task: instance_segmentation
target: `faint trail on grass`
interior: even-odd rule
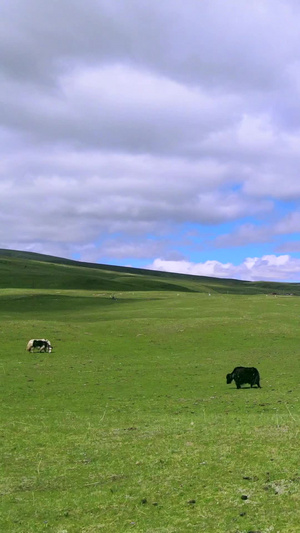
[[[108,405],[107,403],[102,417],[100,418],[100,422],[102,422],[104,420],[106,413]]]
[[[296,422],[296,420],[292,414],[287,404],[285,404],[285,406],[289,414],[292,419],[292,420]]]

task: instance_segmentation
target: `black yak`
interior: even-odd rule
[[[237,389],[240,389],[242,384],[250,384],[252,388],[255,384],[259,388],[261,388],[260,383],[260,377],[259,373],[257,369],[253,367],[235,367],[232,373],[227,374],[226,378],[227,384],[230,384],[234,379]]]

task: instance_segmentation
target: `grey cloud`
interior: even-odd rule
[[[101,150],[117,150],[126,152],[194,155],[199,152],[203,140],[215,127],[223,127],[231,121],[231,117],[238,104],[235,98],[225,95],[212,97],[209,93],[185,87],[165,78],[155,76],[144,71],[139,72],[123,66],[115,66],[107,68],[81,69],[62,78],[60,91],[40,93],[39,90],[26,87],[21,88],[19,84],[6,83],[3,88],[7,95],[5,105],[2,110],[2,125],[11,130],[17,130],[39,142],[58,144],[63,143],[72,144],[80,149],[91,147]]]
[[[276,232],[279,234],[291,234],[300,232],[300,212],[298,211],[293,211],[280,220],[276,225]]]
[[[116,257],[120,259],[132,258],[143,259],[147,259],[147,260],[160,255],[170,255],[169,248],[171,243],[167,240],[162,238],[154,240],[155,239],[145,238],[142,243],[138,240],[134,241],[132,238],[131,240],[118,238],[113,240],[106,239],[101,246],[101,255],[108,257]],[[176,260],[183,256],[177,252],[173,252],[173,257],[176,256]]]
[[[275,251],[275,253],[280,254],[284,254],[299,253],[300,251],[300,240],[296,240],[298,241],[288,241],[276,246]]]
[[[183,6],[181,0],[149,4],[146,0],[126,0],[121,3],[116,0],[87,0],[84,4],[78,0],[42,3],[37,0],[11,0],[2,12],[3,58],[10,70],[15,66],[14,75],[18,75],[20,67],[28,70],[28,79],[33,80],[33,66],[45,77],[74,65],[74,61],[86,64],[128,63],[140,67],[148,64],[148,69],[157,71],[171,78],[198,85],[204,83],[217,89],[221,85],[258,89],[273,88],[279,81],[284,82],[285,66],[295,60],[295,52],[299,41],[298,26],[299,10],[294,8],[292,2],[270,1],[260,5],[241,0],[228,0],[225,5],[221,0],[207,1],[195,4],[192,0],[187,0]]]
[[[86,165],[84,156],[65,150],[63,164],[61,154],[43,155],[25,154],[22,160],[23,166],[17,163],[16,168],[12,161],[6,162],[7,168],[15,169],[12,175],[0,183],[0,219],[3,223],[3,236],[15,240],[15,236],[23,227],[23,233],[28,240],[36,234],[38,239],[73,241],[77,239],[94,239],[106,232],[128,231],[128,235],[153,231],[157,234],[168,231],[171,224],[180,224],[188,220],[195,223],[210,224],[237,219],[238,217],[265,211],[269,204],[264,201],[254,202],[237,194],[217,190],[218,186],[227,181],[227,168],[210,161],[183,161],[179,159],[164,159],[152,157],[128,157],[120,155],[100,156],[91,152]],[[39,220],[38,228],[34,223],[35,218]]]
[[[252,243],[254,244],[271,242],[275,242],[284,235],[289,235],[298,234],[300,231],[300,213],[298,212],[292,212],[282,218],[279,214],[277,217],[273,214],[273,220],[272,225],[269,220],[267,224],[260,221],[260,225],[249,223],[240,225],[230,233],[226,234],[221,234],[214,239],[213,243],[217,248],[228,247],[236,247],[248,245]],[[299,242],[290,240],[283,244],[274,244],[274,251],[277,253],[284,253],[299,252]]]
[[[214,244],[217,248],[228,247],[236,247],[248,245],[251,243],[257,244],[258,243],[265,243],[271,241],[274,235],[274,230],[269,226],[267,227],[263,226],[259,227],[249,223],[241,225],[236,231],[229,234],[221,235],[216,238]]]

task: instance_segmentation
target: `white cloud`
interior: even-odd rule
[[[222,263],[218,261],[206,261],[203,263],[193,263],[186,261],[169,261],[161,259],[155,259],[152,264],[147,267],[152,270],[157,270],[161,271],[211,277],[236,279],[248,281],[261,281],[265,280],[274,281],[294,281],[300,278],[300,259],[294,259],[287,255],[276,256],[274,255],[266,255],[261,257],[246,258],[241,264],[237,265],[230,263]]]
[[[237,140],[241,147],[245,147],[247,149],[257,151],[266,151],[274,145],[275,141],[275,134],[271,124],[270,125],[268,117],[256,116],[250,116],[246,114],[243,115],[240,123],[237,129]]]

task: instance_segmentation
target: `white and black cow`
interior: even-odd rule
[[[32,352],[36,349],[40,352],[46,352],[51,353],[51,352],[53,348],[49,340],[47,339],[31,339],[28,343],[26,349],[27,351]]]
[[[240,389],[242,384],[250,384],[252,388],[255,384],[259,388],[261,388],[260,383],[260,376],[258,370],[254,367],[244,367],[240,366],[235,368],[232,373],[227,374],[226,378],[227,384],[230,384],[234,379],[237,389]]]

